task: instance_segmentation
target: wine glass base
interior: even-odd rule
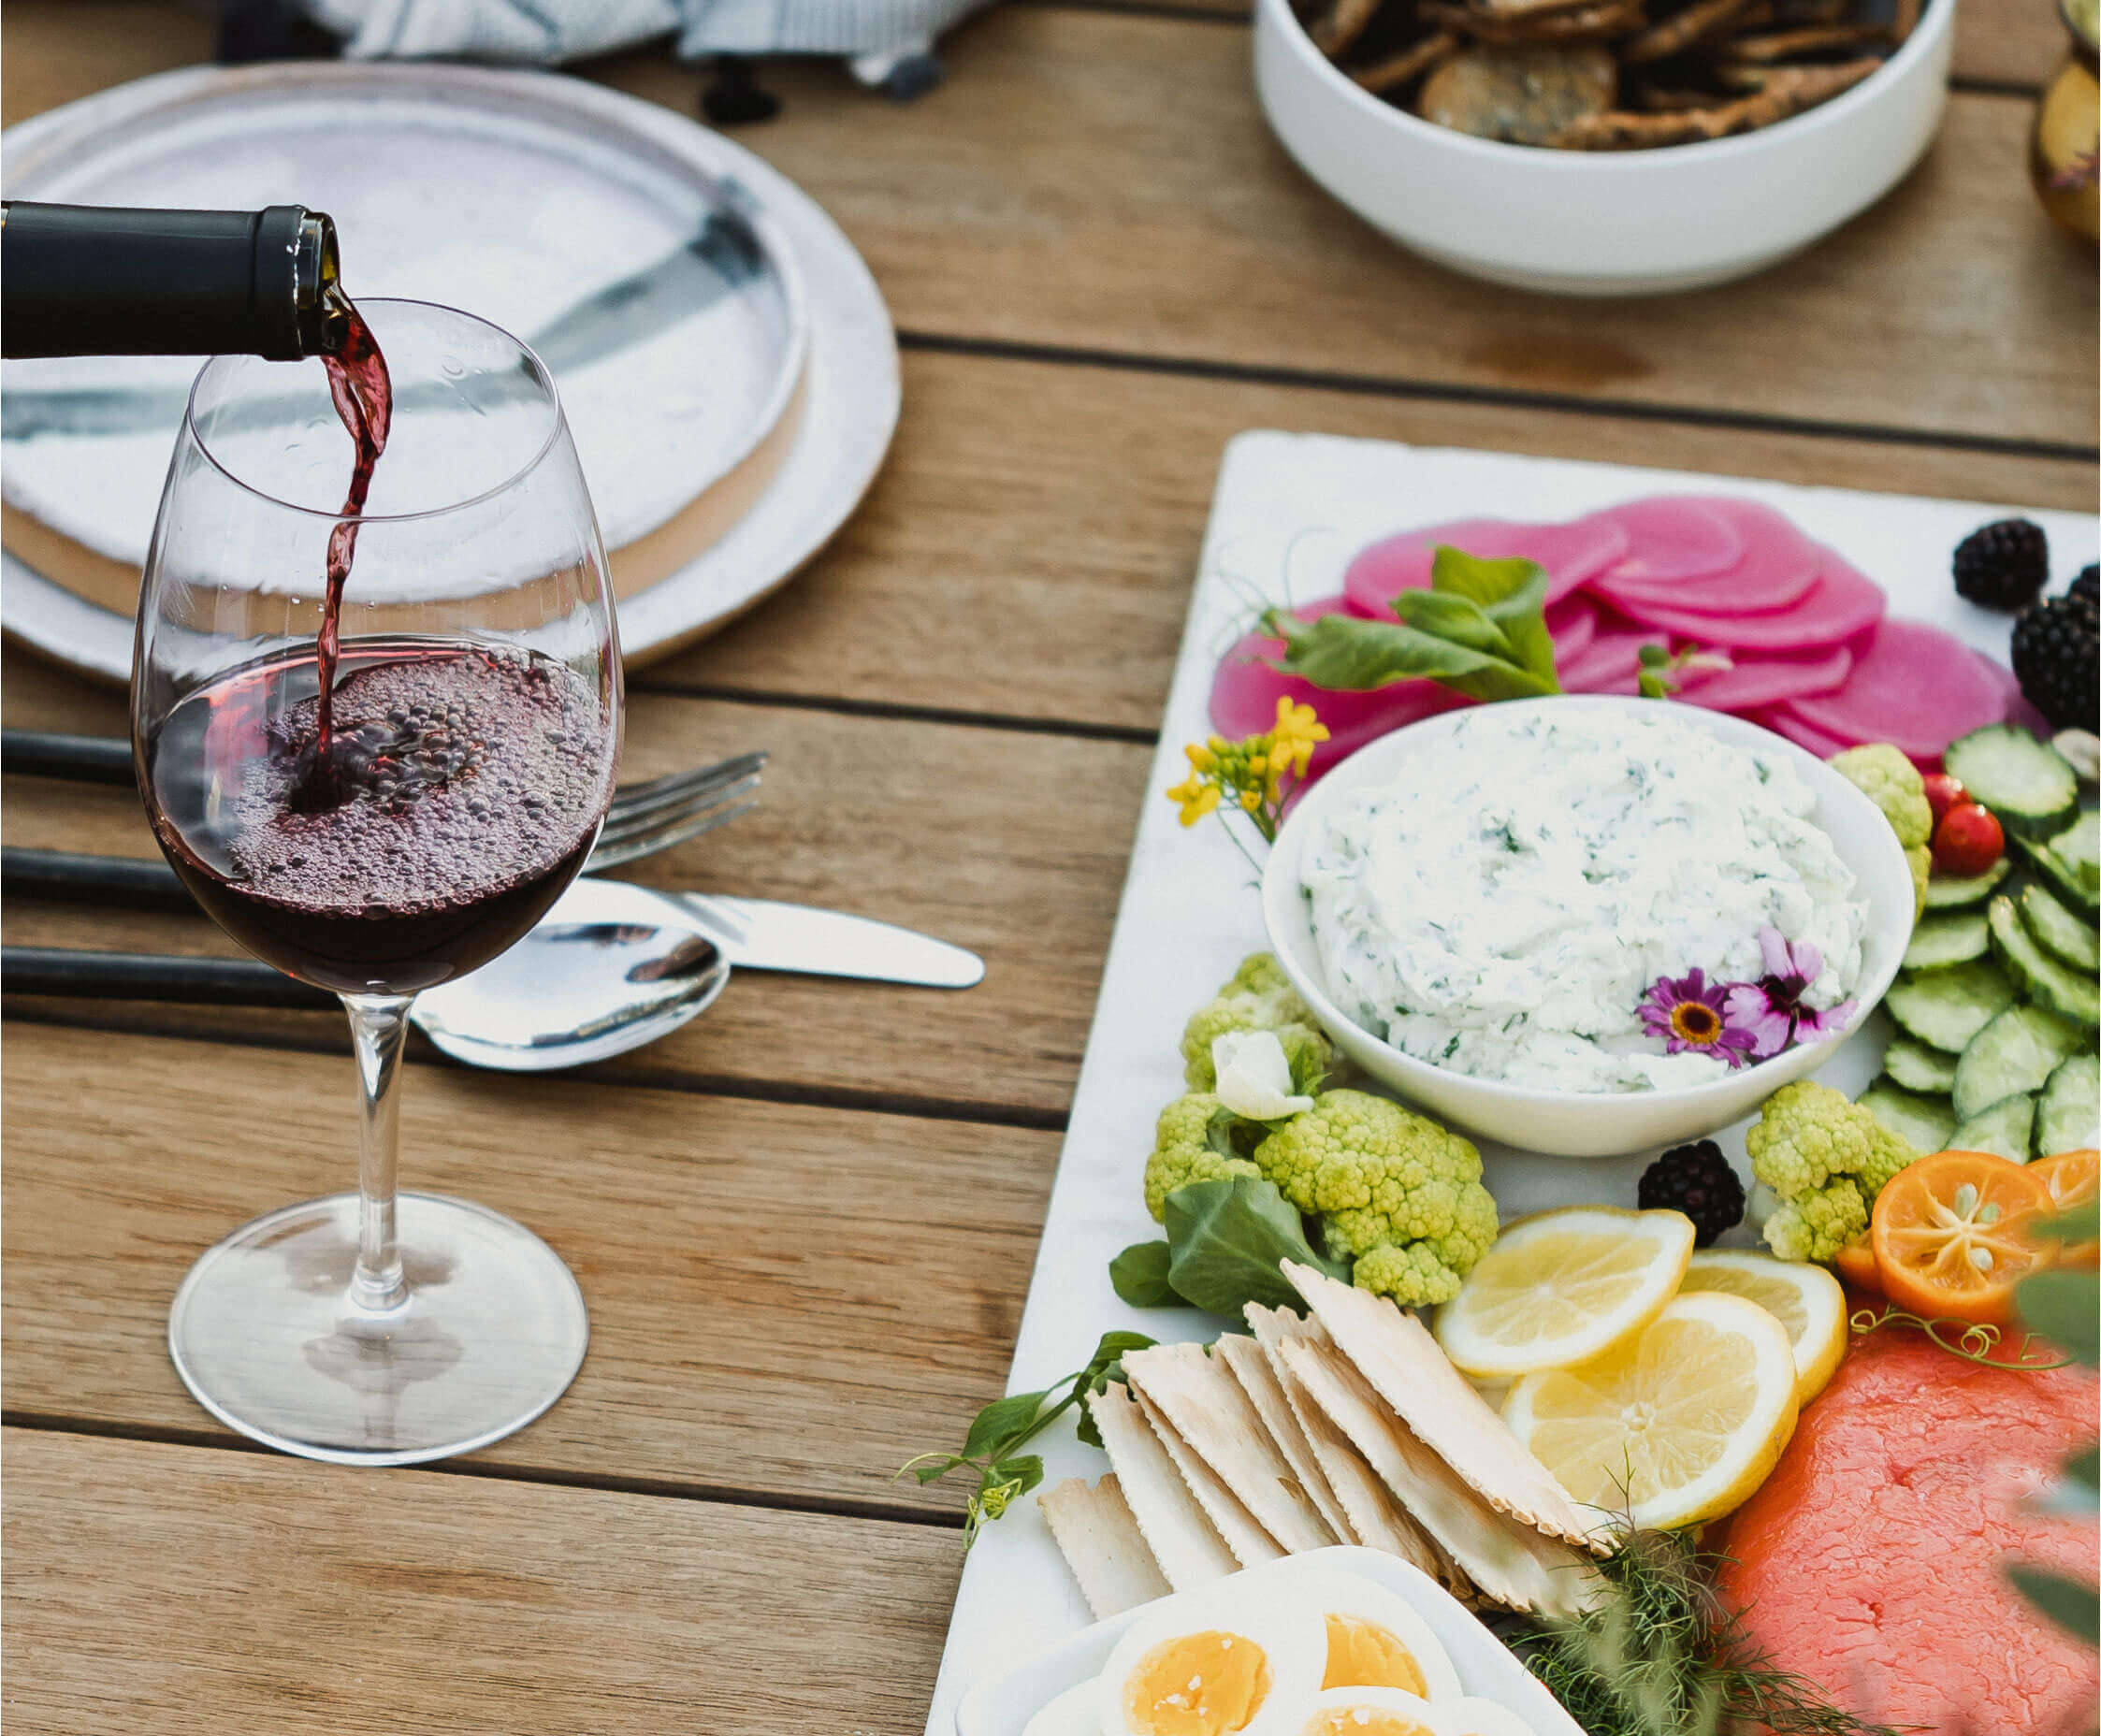
[[[534,1421],[568,1389],[585,1357],[589,1328],[581,1291],[561,1259],[531,1231],[494,1211],[450,1197],[404,1192],[398,1199],[398,1241],[409,1285],[408,1300],[384,1313],[358,1309],[347,1295],[357,1247],[359,1195],[350,1192],[286,1207],[242,1226],[199,1257],[178,1291],[169,1315],[169,1348],[177,1371],[200,1404],[233,1429],[286,1453],[338,1463],[400,1466],[483,1448]]]

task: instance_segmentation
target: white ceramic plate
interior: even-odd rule
[[[1865,1022],[1894,977],[1913,924],[1914,896],[1907,865],[1893,832],[1875,805],[1846,779],[1793,743],[1738,717],[1688,706],[1663,713],[1691,730],[1791,762],[1818,799],[1814,818],[1855,874],[1867,911],[1855,1018],[1845,1031],[1695,1086],[1642,1092],[1577,1093],[1515,1086],[1451,1071],[1410,1056],[1351,1021],[1331,999],[1300,886],[1305,851],[1325,820],[1365,790],[1406,787],[1411,763],[1435,752],[1470,711],[1443,712],[1366,745],[1314,786],[1296,806],[1268,859],[1263,883],[1263,913],[1268,939],[1284,969],[1337,1043],[1364,1070],[1414,1105],[1469,1132],[1539,1152],[1575,1157],[1606,1156],[1706,1136],[1750,1112],[1772,1092],[1820,1067]],[[1609,695],[1565,695],[1555,699],[1506,702],[1504,706],[1656,715],[1657,702]]]
[[[569,78],[443,65],[319,64],[177,71],[116,88],[7,130],[7,195],[96,203],[252,206],[295,200],[336,217],[353,294],[408,295],[471,309],[548,349],[618,575],[623,547],[667,535],[703,496],[724,526],[699,553],[621,601],[621,637],[630,662],[661,655],[728,619],[785,581],[841,524],[872,480],[894,428],[900,396],[894,336],[875,282],[848,242],[815,202],[755,156],[668,109]],[[10,362],[1,411],[7,502],[111,561],[140,560],[194,361],[185,357]],[[129,673],[131,618],[46,580],[12,552],[6,558],[7,631],[82,671],[120,680]],[[68,435],[61,398],[31,396],[86,384],[150,394],[168,426]],[[624,284],[631,325],[577,313],[614,301]]]
[[[1583,1736],[1579,1726],[1477,1619],[1419,1570],[1391,1555],[1369,1548],[1341,1546],[1307,1553],[1237,1574],[1236,1580],[1257,1582],[1315,1566],[1347,1570],[1398,1594],[1422,1616],[1450,1657],[1467,1695],[1493,1700],[1522,1716],[1536,1736]],[[1134,1610],[1092,1626],[1008,1670],[981,1680],[964,1694],[957,1710],[956,1736],[1021,1736],[1029,1719],[1053,1698],[1101,1672],[1117,1641],[1141,1611]]]

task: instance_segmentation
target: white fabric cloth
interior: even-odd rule
[[[887,57],[924,50],[936,35],[988,0],[302,0],[311,17],[345,39],[344,54],[353,59],[451,57],[543,65],[604,52],[675,32],[680,54],[692,57],[714,53],[813,53]]]

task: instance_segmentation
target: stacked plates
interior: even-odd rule
[[[297,202],[336,219],[350,293],[442,301],[491,319],[533,345],[556,375],[611,557],[629,661],[659,657],[705,633],[784,583],[841,524],[871,482],[894,430],[900,394],[894,335],[873,278],[844,235],[808,196],[747,152],[659,107],[559,76],[446,66],[309,64],[182,70],[129,84],[25,122],[6,132],[7,197],[87,204],[242,209]],[[0,398],[0,541],[5,546],[6,630],[79,669],[119,680],[128,674],[138,580],[196,359],[115,356],[9,362]]]

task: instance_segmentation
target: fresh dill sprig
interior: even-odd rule
[[[1897,1736],[1897,1731],[1833,1705],[1816,1683],[1780,1668],[1754,1650],[1716,1593],[1713,1574],[1722,1557],[1700,1555],[1690,1542],[1671,1533],[1634,1530],[1600,1570],[1606,1593],[1592,1610],[1577,1617],[1532,1628],[1513,1642],[1522,1660],[1591,1736],[1717,1736],[1741,1720],[1781,1736]]]

